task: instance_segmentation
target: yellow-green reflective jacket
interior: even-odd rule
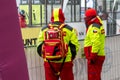
[[[84,47],[88,48],[86,47],[93,47],[91,49],[91,53],[97,53],[98,56],[105,56],[105,52],[104,48],[105,44],[105,31],[103,25],[101,26],[95,23],[93,24],[91,24],[88,29],[84,42]]]

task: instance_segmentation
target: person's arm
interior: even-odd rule
[[[100,28],[94,27],[93,27],[91,32],[91,36],[92,48],[91,52],[94,53],[98,53],[100,46],[100,42],[101,44],[100,39]]]
[[[72,59],[74,59],[77,54],[78,50],[79,50],[80,44],[78,40],[78,37],[75,30],[73,28],[71,35],[70,43],[69,43],[72,55]]]
[[[38,56],[42,56],[42,47],[44,38],[44,34],[42,30],[41,29],[37,40],[37,53],[40,55]]]
[[[100,42],[101,44],[100,39],[100,29],[97,27],[93,27],[91,32],[90,37],[92,44],[91,57],[92,64],[93,63],[96,61],[98,52],[100,47]]]

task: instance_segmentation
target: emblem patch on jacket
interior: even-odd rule
[[[93,33],[97,33],[97,30],[93,30]]]
[[[101,34],[104,34],[105,32],[105,30],[103,28],[101,31]]]

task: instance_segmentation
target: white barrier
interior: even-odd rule
[[[112,37],[107,37],[106,40],[105,53],[106,51],[106,58],[103,66],[103,70],[101,75],[102,79],[103,80],[120,80],[120,60],[119,62],[120,52],[119,54],[120,50],[120,48],[119,44],[120,46],[119,40],[120,42],[120,36],[114,36]],[[33,47],[29,48],[25,48],[25,51],[28,65],[30,80],[45,80],[44,70],[43,63],[43,59],[39,57],[36,51],[36,47]],[[73,71],[75,80],[87,80],[87,73],[86,62],[85,58],[81,58],[81,55],[82,51],[80,50],[78,53],[78,54],[75,60],[74,59],[74,64]],[[81,47],[82,50],[83,45],[83,41],[80,41]]]
[[[86,30],[85,23],[83,22],[75,22],[77,23],[73,22],[75,23],[66,23],[68,24],[76,29],[78,33],[78,38],[79,40],[84,39],[84,38],[86,34]],[[103,24],[105,31],[105,35],[107,35],[107,21],[105,20],[104,19]]]

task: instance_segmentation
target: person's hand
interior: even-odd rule
[[[94,64],[96,62],[97,58],[97,53],[91,53],[91,55],[88,59],[88,63],[90,64]]]
[[[75,55],[74,58],[72,55],[72,62],[75,58]]]

